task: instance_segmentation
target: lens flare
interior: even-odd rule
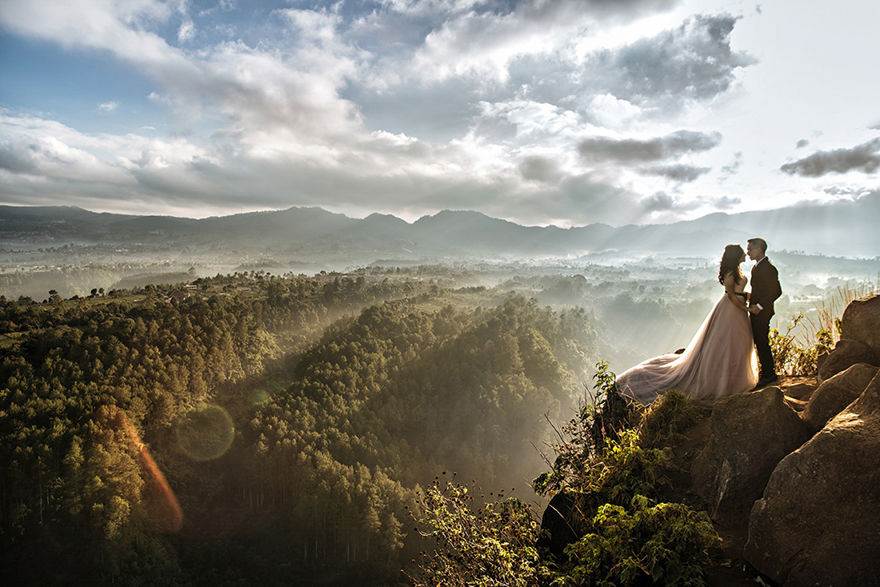
[[[264,389],[257,389],[251,393],[250,402],[252,406],[255,406],[263,403],[269,400],[270,396],[268,392]]]
[[[227,452],[233,442],[235,430],[231,417],[222,407],[212,404],[206,404],[187,413],[177,424],[176,433],[178,444],[182,451],[195,461],[206,461],[218,458]]]
[[[106,424],[124,433],[128,441],[130,448],[138,454],[146,474],[146,482],[144,497],[145,504],[152,520],[162,530],[168,532],[178,532],[183,526],[183,512],[176,497],[158,466],[153,459],[138,433],[124,412],[113,405],[106,405],[98,409],[98,418]]]

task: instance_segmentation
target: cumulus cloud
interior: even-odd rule
[[[551,2],[536,0],[527,0],[519,2],[502,2],[490,0],[379,0],[379,4],[386,9],[402,14],[443,16],[444,15],[457,15],[470,12],[503,14],[518,11],[537,17],[546,17],[564,8],[580,8],[580,12],[589,14],[592,18],[609,18],[623,16],[631,16],[654,11],[665,10],[676,4],[679,0],[594,0],[587,4],[574,0],[558,0]]]
[[[408,2],[394,2],[386,4],[398,13],[421,17],[432,16],[434,24],[423,38],[410,64],[413,72],[422,80],[436,82],[455,76],[477,73],[490,80],[501,81],[508,79],[508,65],[515,59],[525,55],[548,55],[569,43],[572,37],[596,26],[598,22],[607,23],[623,17],[632,18],[649,13],[665,10],[676,4],[678,0],[604,0],[587,3],[577,0],[529,0],[517,3],[497,2],[419,2],[419,8]]]
[[[680,108],[686,100],[708,100],[728,90],[734,82],[736,70],[756,63],[755,59],[744,53],[733,51],[730,45],[730,36],[738,18],[728,15],[698,15],[688,19],[679,27],[616,49],[606,49],[589,56],[585,66],[584,79],[605,89],[617,97],[638,105],[651,105],[673,111]]]
[[[519,171],[524,179],[545,183],[553,183],[559,180],[562,175],[556,162],[549,158],[538,156],[527,156],[519,163]]]
[[[675,205],[675,200],[669,195],[663,192],[659,192],[641,200],[641,204],[646,212],[654,212],[671,210]]]
[[[742,203],[742,199],[739,197],[733,197],[725,195],[714,199],[710,200],[712,205],[716,208],[722,210],[730,209]]]
[[[252,151],[236,152],[207,151],[181,137],[172,141],[130,135],[93,137],[45,120],[5,118],[0,130],[4,136],[17,132],[14,144],[0,143],[0,187],[7,202],[51,202],[52,194],[63,193],[67,204],[102,208],[115,207],[122,193],[129,199],[177,209],[203,210],[283,208],[293,205],[317,205],[340,211],[435,211],[447,208],[471,209],[529,224],[566,221],[571,223],[618,222],[621,217],[636,219],[642,211],[636,194],[617,186],[600,174],[565,175],[548,157],[525,156],[518,167],[506,171],[479,160],[480,145],[461,144],[429,145],[405,135],[378,132],[341,152],[276,158]],[[42,140],[49,128],[65,140]],[[101,159],[85,150],[85,146],[107,154]]]
[[[689,100],[710,100],[731,86],[737,69],[750,63],[748,56],[730,50],[729,36],[737,19],[726,16],[695,17],[676,28],[604,51],[578,52],[578,43],[599,29],[671,7],[674,0],[572,0],[509,2],[490,0],[381,0],[372,11],[351,16],[341,4],[314,10],[289,7],[268,12],[263,26],[272,33],[257,44],[234,34],[204,45],[208,30],[186,4],[141,0],[111,4],[74,0],[66,12],[52,1],[1,3],[0,24],[16,34],[108,54],[153,80],[151,108],[171,111],[192,126],[211,129],[170,138],[83,133],[48,120],[7,116],[0,123],[0,190],[12,198],[37,200],[59,194],[79,202],[121,198],[201,207],[253,209],[313,204],[343,210],[387,211],[468,208],[530,224],[565,219],[574,224],[633,222],[646,214],[681,210],[683,205],[656,188],[663,183],[652,176],[688,183],[709,170],[678,160],[716,147],[720,134],[685,130],[667,134],[641,122],[681,108]],[[630,166],[642,194],[608,163]]]
[[[859,171],[872,174],[880,168],[880,138],[876,138],[851,148],[843,148],[827,151],[820,151],[796,161],[782,165],[780,169],[787,174],[811,177],[817,177],[832,173],[842,174],[851,171]]]
[[[24,190],[30,193],[64,193],[68,194],[107,193],[109,197],[119,198],[118,186],[137,189],[137,179],[132,172],[143,169],[161,171],[185,165],[193,160],[210,158],[211,154],[181,138],[167,140],[143,137],[133,134],[92,136],[53,121],[48,121],[33,117],[18,117],[1,114],[0,119],[0,136],[6,137],[0,145],[0,168],[10,173],[0,181],[3,193],[12,194]]]
[[[796,148],[799,149],[805,147],[809,145],[809,140],[805,139],[799,139],[796,144]]]
[[[861,185],[833,185],[823,189],[823,192],[829,195],[838,196],[844,196],[853,200],[857,200],[875,191],[874,189]]]
[[[644,175],[652,175],[665,177],[668,179],[679,182],[693,182],[701,176],[709,172],[712,168],[681,164],[674,165],[659,165],[640,168],[638,172]]]
[[[692,17],[678,27],[610,49],[581,53],[576,48],[579,37],[590,35],[592,24],[583,14],[560,17],[555,25],[537,26],[516,20],[516,12],[504,17],[510,19],[510,49],[495,57],[486,49],[487,35],[481,27],[474,25],[472,33],[462,45],[468,49],[463,56],[448,48],[431,52],[422,47],[410,58],[408,54],[378,67],[382,98],[394,103],[413,91],[413,87],[422,88],[425,93],[438,91],[450,100],[445,103],[464,110],[475,95],[486,102],[510,100],[511,94],[535,102],[551,104],[576,112],[586,122],[612,128],[624,127],[643,117],[655,118],[680,111],[691,102],[709,101],[730,89],[736,78],[736,71],[755,62],[754,58],[730,48],[730,35],[738,19],[727,15]],[[459,80],[466,82],[464,91],[444,91],[446,86]],[[486,14],[470,16],[484,20],[498,18]],[[539,40],[529,41],[531,33]]]
[[[162,85],[163,90],[152,94],[180,109],[187,118],[198,117],[206,109],[217,109],[243,137],[253,130],[283,127],[308,137],[335,135],[350,132],[359,125],[357,107],[339,96],[338,89],[345,84],[345,77],[355,71],[358,52],[336,40],[333,31],[339,20],[333,13],[290,10],[278,11],[274,18],[287,21],[294,33],[296,42],[280,50],[270,47],[251,47],[240,41],[220,43],[190,54],[172,46],[151,29],[167,22],[173,13],[164,3],[148,1],[112,5],[76,0],[65,10],[59,10],[56,3],[36,1],[25,3],[4,3],[0,21],[5,27],[24,35],[57,42],[70,47],[104,50],[139,69]]]
[[[590,137],[581,141],[578,146],[578,152],[583,160],[590,162],[612,161],[626,164],[650,162],[676,158],[685,154],[709,150],[720,143],[721,137],[719,133],[706,133],[682,130],[665,136],[648,139],[619,139],[608,137]]]
[[[61,10],[57,3],[46,0],[35,0],[31,2],[3,2],[0,11],[0,22],[6,28],[22,35],[58,43],[66,47],[106,50],[121,58],[140,65],[155,73],[168,69],[182,69],[194,73],[184,56],[172,48],[158,35],[149,31],[153,26],[167,22],[173,12],[168,4],[149,0],[109,4],[93,2],[89,0],[69,0]]]
[[[51,192],[47,187],[53,184],[89,183],[118,184],[125,182],[125,173],[116,167],[103,161],[88,151],[68,144],[54,137],[45,136],[29,140],[22,137],[0,143],[0,168],[12,174],[24,176],[23,184],[29,184],[35,189],[40,189]],[[15,188],[2,190],[13,192]]]
[[[99,104],[98,109],[104,112],[111,112],[115,111],[118,107],[118,103],[114,101],[110,101],[108,102]]]
[[[573,132],[579,125],[579,117],[576,113],[552,104],[527,100],[516,99],[502,102],[480,102],[481,114],[473,120],[476,125],[488,126],[502,124],[501,128],[507,128],[513,132],[514,137],[520,140],[534,140],[565,135],[574,136]],[[479,133],[485,136],[492,136],[485,128]]]
[[[642,113],[642,109],[626,100],[619,99],[610,93],[604,93],[593,97],[588,106],[588,117],[599,125],[610,128],[622,126],[636,118]]]
[[[734,157],[733,161],[729,164],[722,167],[721,166],[722,180],[728,177],[737,173],[743,164],[743,156],[742,152],[738,151],[734,153]]]
[[[195,34],[195,29],[193,21],[186,18],[181,24],[178,30],[178,42],[183,43],[189,41],[193,39]]]

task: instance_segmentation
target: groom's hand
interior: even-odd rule
[[[756,315],[761,312],[761,309],[756,306],[750,306],[748,309],[748,311],[752,314]]]

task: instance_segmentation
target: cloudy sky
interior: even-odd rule
[[[470,209],[533,226],[667,222],[711,213],[777,208],[804,202],[860,198],[880,188],[880,82],[876,36],[880,5],[876,0],[775,0],[761,3],[730,0],[372,0],[325,2],[246,0],[0,0],[0,203],[20,205],[74,205],[97,211],[204,216],[307,205],[361,217],[373,212],[392,213],[409,220],[445,209]]]

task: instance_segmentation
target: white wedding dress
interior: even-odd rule
[[[748,313],[736,306],[725,293],[712,309],[682,354],[668,354],[649,359],[627,370],[616,379],[622,392],[646,405],[653,402],[656,398],[670,390],[676,389],[697,400],[712,400],[751,390],[758,382],[758,365]],[[746,278],[734,288],[737,293],[743,293],[747,282]]]

